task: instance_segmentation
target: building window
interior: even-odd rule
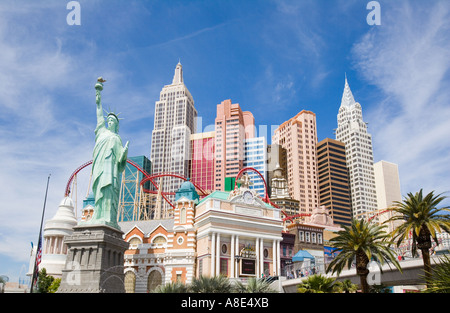
[[[317,242],[318,244],[322,244],[322,234],[318,233],[317,236]]]
[[[157,244],[165,244],[167,241],[165,237],[164,239],[164,237],[160,235],[160,236],[155,237],[152,242],[152,243]]]
[[[271,275],[270,274],[270,269],[269,271],[270,265],[270,263],[266,262],[264,262],[264,267],[263,265],[264,273],[267,276]]]
[[[199,267],[198,272],[199,270],[199,275],[202,276],[203,272],[203,259],[199,259],[201,260],[198,260]]]
[[[185,224],[186,222],[186,209],[184,208],[183,207],[180,211],[180,224]]]
[[[220,274],[222,274],[226,276],[227,276],[228,272],[228,259],[220,259]]]
[[[134,272],[130,271],[129,271],[125,273],[124,282],[125,292],[128,293],[134,293],[135,291],[136,276]]]
[[[151,271],[148,277],[147,286],[147,292],[151,292],[158,286],[162,284],[162,276],[160,272],[156,270],[152,270],[154,271]]]
[[[182,245],[184,241],[183,237],[179,236],[181,237],[178,237],[177,242],[179,245]]]
[[[129,240],[130,247],[131,249],[136,248],[138,247],[136,246],[142,243],[142,240],[141,239],[137,237],[134,237]]]
[[[222,254],[226,254],[227,252],[227,245],[225,244],[223,244],[221,248]]]
[[[305,240],[304,237],[304,232],[303,231],[299,231],[299,241],[304,241]]]
[[[305,240],[306,242],[310,242],[310,232],[305,232]]]

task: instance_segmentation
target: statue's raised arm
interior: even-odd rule
[[[102,78],[103,77],[99,77],[95,86],[96,92],[96,97],[97,111],[96,109],[97,115],[97,125],[101,124],[104,125],[105,121],[104,121],[102,104],[101,103],[101,92],[103,89],[103,83],[107,81]]]

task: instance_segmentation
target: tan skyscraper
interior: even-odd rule
[[[382,213],[383,212],[397,201],[402,201],[400,183],[398,168],[397,164],[392,163],[388,162],[382,160],[374,164],[374,169],[376,190],[378,207],[378,213],[381,213],[378,217],[380,224],[392,216],[392,213]],[[397,227],[401,224],[398,220],[394,222],[390,222],[388,226],[388,230],[391,231]]]
[[[254,118],[251,112],[246,112],[242,111],[239,104],[232,104],[231,100],[223,100],[217,107],[217,113],[215,121],[215,184],[215,190],[219,190],[224,191],[224,181],[226,177],[235,177],[243,167],[245,155],[244,152],[244,145],[245,139],[255,138],[255,125]]]
[[[316,117],[314,113],[309,111],[303,110],[294,117],[280,125],[275,131],[272,140],[272,144],[278,144],[286,149],[287,157],[287,177],[290,195],[294,199],[299,201],[299,205],[300,213],[310,213],[312,209],[318,206],[318,182],[316,176],[317,165],[316,156],[317,135],[316,128]]]

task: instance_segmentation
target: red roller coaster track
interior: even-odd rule
[[[152,185],[156,188],[156,191],[149,190],[144,188],[144,192],[149,193],[158,193],[159,189],[158,185],[152,180],[160,177],[165,177],[169,176],[181,179],[185,181],[188,179],[178,174],[172,173],[162,173],[150,175],[136,163],[128,159],[127,163],[133,166],[143,174],[144,176],[140,183],[141,187],[146,182],[150,181]],[[65,196],[70,196],[70,187],[75,176],[83,169],[92,164],[92,160],[85,163],[77,168],[71,175],[66,185]],[[196,188],[200,192],[199,196],[204,196],[209,195],[203,188],[193,181],[191,181]],[[169,203],[173,207],[175,206],[167,199],[166,195],[173,193],[165,192],[161,191],[161,194],[165,201]]]
[[[157,178],[164,177],[173,177],[181,179],[185,181],[188,179],[176,173],[160,173],[151,175],[149,174],[137,164],[131,160],[127,160],[127,163],[133,166],[143,174],[144,178],[141,180],[140,185],[143,186],[146,182],[150,182],[154,186],[156,190],[142,189],[147,193],[159,193],[159,187],[153,180]],[[236,181],[244,172],[248,171],[252,171],[258,174],[262,180],[264,184],[265,190],[265,196],[261,199],[265,202],[273,206],[274,207],[279,208],[278,206],[271,202],[268,193],[266,181],[259,171],[251,167],[247,167],[240,170],[236,177]],[[75,176],[83,169],[92,164],[92,160],[85,163],[78,167],[71,175],[66,185],[65,192],[65,196],[69,196],[71,191],[70,192],[70,187]],[[298,214],[290,216],[283,210],[281,211],[285,217],[282,221],[291,220],[297,217],[310,216],[310,214]],[[196,183],[191,180],[191,182],[200,193],[199,196],[207,196],[209,193]],[[165,192],[161,191],[161,194],[165,201],[171,205],[173,209],[175,207],[166,196],[174,193]],[[235,183],[234,189],[237,185],[237,181]]]
[[[380,215],[391,211],[390,209],[388,209],[378,212],[368,219],[369,222],[375,218],[376,217]]]

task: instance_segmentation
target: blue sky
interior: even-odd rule
[[[175,67],[180,59],[183,66],[185,83],[193,96],[204,129],[214,121],[216,105],[227,98],[254,114],[256,124],[268,128],[258,134],[268,136],[272,125],[278,125],[304,109],[313,111],[317,117],[318,139],[333,138],[346,73],[356,101],[360,102],[373,139],[375,161],[384,160],[399,164],[402,194],[420,190],[442,192],[450,191],[450,127],[449,82],[450,54],[450,1],[381,1],[381,26],[367,24],[367,0],[306,0],[155,1],[80,1],[81,25],[67,25],[67,1],[47,1],[3,0],[0,4],[0,192],[0,275],[7,275],[15,281],[27,272],[31,242],[37,242],[47,176],[51,175],[45,218],[50,219],[55,214],[69,176],[78,166],[91,159],[96,121],[94,84],[99,75],[107,79],[102,96],[104,106],[122,113],[120,133],[124,142],[130,140],[129,156],[149,155],[155,103],[163,86],[171,83]],[[78,203],[82,201],[87,178],[80,177]]]

